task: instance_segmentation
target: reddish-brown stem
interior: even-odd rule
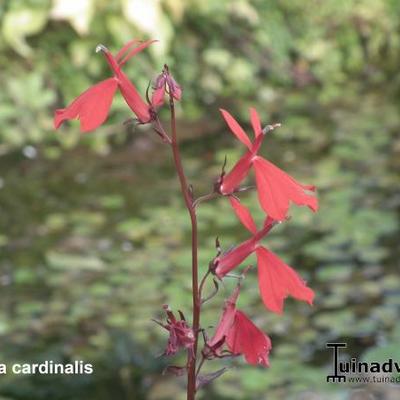
[[[161,123],[157,114],[156,113],[154,120],[154,122],[156,126],[154,129],[161,137],[164,142],[169,144],[173,144],[172,143],[171,139],[165,131]]]
[[[194,199],[193,205],[195,208],[199,206],[201,203],[206,202],[223,195],[215,191],[210,193],[199,197],[195,200]],[[237,193],[246,192],[255,188],[252,186],[246,186],[248,187],[244,187],[236,189],[233,193],[235,194]]]
[[[192,197],[189,191],[189,188],[184,171],[180,155],[177,139],[176,124],[175,109],[173,97],[170,95],[171,129],[171,143],[174,161],[186,207],[189,213],[191,222],[192,260],[192,288],[193,308],[192,327],[195,337],[193,357],[189,356],[188,363],[187,399],[188,400],[194,400],[196,393],[196,364],[200,316],[201,301],[199,292],[198,273],[198,250],[197,221],[196,213]]]

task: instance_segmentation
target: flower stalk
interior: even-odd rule
[[[197,219],[195,207],[190,191],[184,171],[181,159],[177,137],[174,97],[169,93],[169,101],[171,121],[171,144],[174,162],[186,208],[187,208],[191,222],[191,241],[192,263],[192,302],[193,306],[192,323],[192,327],[194,334],[193,357],[190,353],[188,356],[187,369],[188,373],[187,380],[187,400],[194,400],[196,391],[196,365],[198,341],[200,322],[200,316],[201,300],[199,291],[198,276],[198,242]]]
[[[285,172],[258,154],[266,134],[281,125],[277,124],[268,125],[263,128],[256,110],[250,107],[250,119],[255,139],[250,139],[245,131],[228,111],[221,110],[222,116],[233,134],[247,149],[229,172],[225,172],[226,158],[219,178],[213,185],[213,192],[194,199],[192,186],[188,184],[181,158],[177,134],[175,101],[181,101],[182,89],[172,76],[166,64],[157,78],[150,98],[147,89],[145,101],[122,70],[126,62],[154,42],[150,40],[142,42],[132,39],[115,56],[102,44],[96,48],[104,55],[112,71],[113,76],[96,84],[81,94],[66,107],[55,111],[54,124],[57,129],[67,120],[80,119],[81,132],[88,132],[97,128],[105,122],[115,94],[118,88],[135,117],[135,121],[140,124],[151,124],[154,130],[171,149],[183,199],[191,221],[192,322],[187,321],[182,311],[178,310],[179,318],[167,304],[163,306],[166,316],[166,322],[154,321],[170,334],[164,356],[173,356],[182,350],[187,352],[187,361],[185,366],[170,365],[165,370],[177,376],[187,375],[187,400],[195,400],[197,390],[220,377],[229,367],[224,367],[210,373],[199,374],[206,361],[242,355],[248,364],[269,367],[269,354],[272,347],[270,337],[255,325],[243,310],[238,309],[236,304],[242,287],[242,281],[250,266],[237,274],[232,271],[238,269],[252,253],[256,255],[260,296],[266,308],[275,313],[282,314],[287,296],[312,304],[314,297],[314,292],[293,268],[287,265],[262,243],[273,227],[288,219],[288,210],[292,203],[317,211],[318,205],[314,186],[301,184]],[[219,197],[227,197],[238,220],[251,235],[248,239],[224,252],[217,237],[216,241],[217,255],[209,264],[206,272],[199,282],[198,247],[198,227],[196,209],[200,204]],[[213,337],[209,339],[206,331],[200,324],[202,306],[218,293],[219,282],[226,278],[236,278],[238,282],[230,297],[225,300]],[[262,225],[257,226],[250,211],[237,196],[254,189],[257,193],[259,203],[266,215]],[[159,118],[158,109],[164,105],[165,98],[169,99],[170,121],[170,135],[164,128]],[[214,290],[207,296],[202,295],[208,277],[213,278]],[[251,171],[255,173],[255,186],[242,186]],[[200,332],[204,340],[203,348],[198,345]]]

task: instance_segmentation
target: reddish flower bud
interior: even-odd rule
[[[181,99],[182,91],[180,85],[177,83],[169,72],[167,65],[165,65],[163,70],[159,76],[156,79],[153,89],[154,89],[151,101],[152,107],[156,108],[160,107],[164,102],[164,98],[166,93],[172,95],[173,98],[178,101]]]
[[[180,349],[187,349],[193,356],[193,348],[195,340],[195,336],[192,330],[184,319],[182,315],[180,320],[176,319],[173,313],[170,309],[169,306],[165,305],[164,309],[167,315],[167,324],[158,323],[162,326],[169,331],[169,337],[166,350],[165,349],[164,355],[173,355],[177,353]]]

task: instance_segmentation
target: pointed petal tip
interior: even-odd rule
[[[283,303],[281,307],[275,307],[277,308],[272,307],[269,303],[268,307],[264,302],[265,307],[270,311],[271,311],[276,314],[279,315],[283,315]]]
[[[314,306],[315,294],[315,293],[312,289],[307,287],[309,289],[310,293],[309,292],[309,297],[306,301],[310,306]]]
[[[319,209],[319,205],[317,197],[313,196],[307,196],[309,197],[308,202],[308,204],[306,204],[310,210],[311,209],[315,214]]]
[[[256,139],[262,132],[261,122],[258,114],[255,108],[250,106],[249,111],[252,126],[254,133]]]
[[[97,128],[91,127],[86,127],[85,125],[81,123],[80,126],[80,132],[83,133],[88,133],[93,131]]]
[[[54,113],[54,117],[53,124],[55,129],[57,130],[61,125],[63,121],[62,116],[62,115],[65,110],[66,109],[56,109]]]
[[[118,54],[120,59],[119,60],[119,64],[121,67],[131,58],[148,47],[148,46],[157,41],[158,40],[143,40],[145,41],[141,41],[139,45],[129,51],[128,50],[122,59],[122,57],[121,50]]]
[[[304,187],[305,189],[310,191],[315,192],[317,189],[315,185],[304,185]]]
[[[232,208],[233,208],[235,214],[239,220],[247,230],[248,230],[254,235],[255,235],[257,231],[257,227],[249,209],[242,204],[239,200],[233,196],[229,196],[229,200]]]
[[[220,109],[221,114],[229,128],[236,138],[240,141],[250,150],[252,149],[252,144],[249,138],[246,133],[240,125],[232,115],[227,111],[223,109]]]

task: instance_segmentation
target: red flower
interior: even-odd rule
[[[157,78],[154,87],[151,103],[156,108],[162,105],[164,102],[165,93],[172,95],[174,99],[178,101],[181,99],[182,91],[180,85],[177,83],[169,72],[167,65],[165,65],[163,70],[161,74]]]
[[[207,344],[210,348],[214,348],[215,350],[219,350],[218,347],[224,343],[224,339],[232,326],[235,318],[236,311],[236,304],[240,291],[240,286],[238,285],[234,290],[229,298],[225,302],[222,314],[216,328],[215,333],[211,340],[208,341]]]
[[[253,323],[242,311],[236,309],[236,303],[240,290],[240,286],[238,285],[228,300],[226,300],[225,305],[214,335],[212,339],[207,344],[208,352],[206,349],[206,355],[211,356],[213,355],[220,356],[223,345],[226,344],[228,348],[233,355],[239,355],[243,354],[247,363],[254,365],[260,364],[265,367],[269,367],[269,361],[268,357],[271,349],[271,341],[269,337],[257,327]]]
[[[164,355],[168,355],[167,356],[176,354],[181,348],[187,349],[193,357],[193,349],[195,338],[193,331],[189,326],[181,313],[181,319],[177,320],[174,315],[169,306],[165,305],[164,309],[167,315],[167,324],[165,324],[155,321],[160,325],[169,331],[169,337],[166,350],[165,349]]]
[[[282,313],[284,299],[290,295],[298,300],[305,301],[312,305],[314,297],[314,293],[291,267],[287,265],[272,252],[259,244],[260,241],[272,228],[277,222],[268,217],[266,218],[263,229],[257,231],[254,221],[248,209],[244,206],[234,197],[230,195],[230,201],[233,208],[240,221],[253,235],[252,237],[221,256],[217,257],[214,261],[216,275],[221,278],[243,262],[251,253],[256,252],[258,263],[258,277],[260,294],[264,304],[268,309],[276,313]]]
[[[222,177],[218,189],[221,194],[226,195],[232,194],[238,187],[248,174],[251,167],[253,166],[255,171],[258,196],[260,204],[264,211],[272,218],[276,220],[285,220],[291,201],[300,206],[305,205],[315,212],[318,208],[318,202],[316,197],[305,192],[306,191],[315,191],[315,187],[310,185],[303,185],[270,162],[263,158],[257,155],[265,135],[270,130],[274,129],[277,125],[268,126],[262,131],[258,114],[254,108],[250,108],[250,113],[252,126],[254,131],[255,139],[252,144],[247,135],[234,118],[226,111],[221,109],[222,114],[231,131],[249,149],[235,165],[229,173]]]
[[[231,196],[229,198],[231,205],[235,212],[238,218],[242,223],[253,235],[253,236],[227,252],[219,256],[218,255],[214,261],[215,269],[215,274],[220,278],[224,277],[224,276],[239,265],[251,254],[256,251],[260,245],[259,243],[261,239],[267,235],[272,228],[277,222],[268,217],[266,219],[264,223],[264,227],[258,232],[254,221],[248,209],[244,206],[235,197]]]
[[[114,76],[98,83],[85,91],[73,101],[65,109],[59,109],[55,111],[54,123],[56,130],[65,120],[76,119],[80,119],[80,128],[82,132],[88,132],[94,130],[106,120],[116,89],[119,88],[127,104],[136,115],[140,123],[147,123],[152,119],[150,106],[143,101],[134,85],[129,80],[121,68],[130,58],[150,45],[154,40],[145,41],[136,47],[132,48],[132,46],[139,42],[134,40],[127,43],[118,53],[114,58],[107,48],[102,45],[97,46],[96,51],[102,51],[114,74]]]

